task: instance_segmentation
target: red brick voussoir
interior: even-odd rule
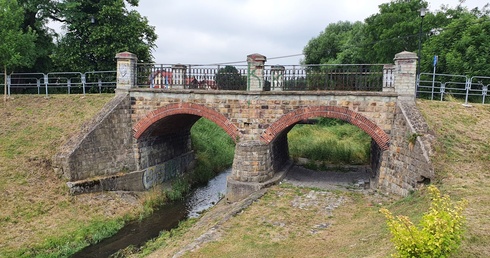
[[[388,134],[369,119],[362,115],[347,108],[334,106],[315,106],[311,107],[306,107],[294,110],[284,115],[271,125],[261,136],[261,140],[266,143],[272,142],[283,130],[296,123],[310,118],[319,117],[335,118],[346,121],[358,127],[370,135],[382,150],[387,150],[389,146],[389,138]]]
[[[223,115],[214,110],[198,104],[188,103],[174,103],[162,107],[147,114],[145,118],[141,119],[133,128],[134,138],[139,139],[148,128],[153,124],[166,117],[174,115],[184,114],[188,114],[203,117],[212,121],[220,127],[227,132],[234,141],[239,138],[239,131],[237,127],[232,123]]]

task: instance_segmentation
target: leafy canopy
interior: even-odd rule
[[[151,52],[154,47],[157,36],[154,31],[154,27],[149,25],[146,17],[142,17],[136,10],[129,10],[126,6],[126,2],[132,7],[137,6],[138,1],[110,0],[93,1],[65,0],[62,7],[62,15],[65,21],[66,34],[61,37],[58,42],[58,46],[53,55],[53,59],[58,69],[75,71],[110,70],[114,70],[114,57],[116,53],[126,51],[134,53],[142,60],[149,62],[153,59]]]
[[[28,66],[32,64],[35,51],[34,46],[34,42],[36,39],[36,34],[28,27],[24,32],[22,26],[24,10],[23,9],[16,0],[0,0],[0,64],[4,70],[16,68],[20,66]]]
[[[379,12],[368,17],[362,22],[345,22],[341,21],[329,24],[318,36],[310,40],[303,50],[305,57],[302,63],[309,64],[358,63],[392,63],[395,54],[404,51],[418,52],[419,41],[421,41],[421,72],[431,72],[433,56],[438,55],[439,59],[437,73],[476,75],[490,75],[490,64],[486,61],[490,59],[490,10],[487,3],[481,10],[477,8],[470,10],[463,6],[464,0],[455,7],[442,6],[439,10],[427,12],[423,19],[420,16],[420,9],[428,7],[428,2],[423,0],[393,0],[393,1],[379,5]]]

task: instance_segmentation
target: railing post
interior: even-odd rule
[[[45,94],[47,98],[48,96],[48,89],[49,79],[48,74],[44,74],[43,77],[44,78],[45,90],[46,91]]]
[[[115,58],[117,59],[117,71],[116,90],[116,94],[123,94],[127,93],[129,89],[136,87],[136,69],[137,57],[135,54],[128,52],[124,52],[116,54]]]
[[[38,95],[40,95],[40,79],[38,78],[36,78],[36,84],[38,92]]]
[[[247,90],[250,91],[260,91],[264,90],[264,65],[266,61],[266,57],[262,55],[258,54],[252,54],[247,56],[248,69],[247,80]]]
[[[395,91],[398,95],[399,98],[407,100],[415,101],[416,93],[416,73],[417,55],[414,53],[405,51],[400,53],[396,54],[394,59],[395,63],[394,83]]]
[[[488,85],[484,85],[482,88],[482,104],[485,104],[485,99],[487,95],[488,91]]]
[[[285,67],[283,66],[278,65],[276,66],[272,66],[271,69],[271,91],[281,91],[283,90],[284,80]]]
[[[11,90],[11,75],[7,75],[7,80],[6,78],[8,93],[9,98],[11,94],[11,92],[10,94]]]
[[[67,81],[67,86],[68,94],[72,93],[71,92],[71,88],[70,90],[71,86],[71,78],[68,78]]]
[[[85,90],[86,84],[86,73],[82,73],[84,74],[81,74],[81,78],[82,88],[83,95],[87,94],[86,93],[86,88]]]
[[[184,65],[178,64],[172,66],[172,82],[173,82],[171,86],[172,89],[184,89],[185,82],[185,78],[187,67]]]

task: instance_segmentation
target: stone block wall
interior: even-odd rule
[[[231,91],[193,91],[189,90],[177,91],[168,91],[157,89],[132,89],[130,93],[133,100],[132,107],[132,121],[135,126],[135,135],[139,135],[158,119],[166,115],[174,115],[180,112],[206,117],[224,129],[234,140],[245,141],[249,140],[253,141],[261,140],[268,129],[283,116],[294,111],[303,110],[302,117],[293,117],[299,119],[328,115],[327,111],[337,107],[335,112],[340,114],[338,118],[350,121],[360,120],[361,124],[363,119],[358,114],[368,119],[374,125],[379,128],[380,133],[385,132],[389,134],[394,116],[397,97],[396,93],[386,92],[255,92]],[[292,124],[287,124],[275,127],[283,130]],[[325,107],[325,110],[314,113],[316,107]],[[369,128],[366,123],[364,130],[376,130],[377,128]],[[286,123],[296,123],[290,119]],[[274,139],[267,139],[268,143]],[[273,134],[278,135],[280,130]]]
[[[272,158],[270,145],[262,143],[259,141],[244,141],[246,142],[241,142],[236,145],[234,160],[232,168],[233,173],[230,175],[230,179],[241,182],[252,182],[259,183],[264,182],[272,178],[274,174],[272,167]]]
[[[162,135],[147,137],[138,140],[136,152],[136,159],[139,166],[138,170],[142,170],[162,163],[173,158],[192,151],[191,146],[190,130],[182,130],[179,132]]]
[[[69,140],[62,148],[60,152],[53,157],[53,166],[56,173],[71,181],[81,180],[97,176],[104,176],[113,175],[122,172],[134,171],[136,167],[133,148],[133,143],[131,117],[131,103],[127,95],[122,94],[115,97],[103,107],[103,108],[88,124],[84,125],[81,132]]]
[[[401,101],[397,103],[396,113],[396,117],[394,121],[389,150],[382,153],[382,160],[377,182],[379,183],[378,188],[382,191],[405,196],[415,189],[421,184],[430,181],[434,176],[434,172],[430,158],[432,154],[432,142],[435,137],[431,134],[425,121],[412,101]]]

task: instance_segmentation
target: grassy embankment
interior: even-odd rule
[[[416,223],[428,208],[429,198],[423,189],[405,198],[394,200],[379,194],[368,194],[335,192],[330,195],[344,200],[332,213],[324,213],[328,201],[317,196],[325,193],[319,189],[298,188],[283,184],[271,188],[266,195],[235,217],[221,225],[219,237],[214,241],[202,245],[192,252],[186,253],[186,257],[387,257],[394,251],[383,215],[378,212],[381,207],[385,207],[397,214],[407,215]],[[449,194],[454,201],[465,197],[470,203],[465,212],[467,219],[467,231],[460,250],[452,256],[457,257],[490,257],[490,178],[490,136],[487,129],[490,125],[490,106],[475,105],[471,108],[465,108],[458,102],[419,101],[418,106],[437,137],[436,154],[432,158],[436,173],[435,183],[444,194]],[[169,257],[203,233],[193,228],[191,223],[186,223],[172,233],[164,233],[160,239],[154,241],[150,247],[154,252],[150,257]],[[298,207],[297,200],[301,200],[308,205]]]
[[[75,196],[70,196],[64,180],[54,175],[51,166],[51,158],[68,138],[80,130],[81,125],[97,113],[105,103],[112,98],[112,94],[102,95],[88,95],[84,97],[77,95],[52,95],[48,100],[42,96],[24,95],[15,96],[7,102],[0,105],[0,190],[2,194],[0,201],[0,257],[22,257],[41,256],[64,257],[74,253],[90,243],[94,243],[113,234],[124,225],[126,221],[141,218],[152,212],[153,208],[164,203],[166,198],[160,189],[138,194],[120,193],[98,193]],[[194,147],[200,150],[197,154],[199,167],[196,173],[174,183],[174,190],[166,193],[177,199],[189,186],[188,181],[196,183],[208,180],[214,173],[230,166],[233,158],[234,147],[231,139],[216,127],[209,127],[210,121],[200,120],[192,130]]]
[[[16,96],[5,103],[0,103],[0,191],[2,195],[0,199],[0,257],[29,257],[37,255],[65,256],[89,243],[97,241],[112,234],[122,226],[125,220],[135,216],[140,209],[141,203],[135,196],[109,193],[75,196],[70,196],[64,180],[57,177],[51,169],[51,158],[64,141],[78,131],[83,122],[89,120],[114,95],[88,95],[84,97],[72,95],[59,95],[47,99],[41,96]]]

